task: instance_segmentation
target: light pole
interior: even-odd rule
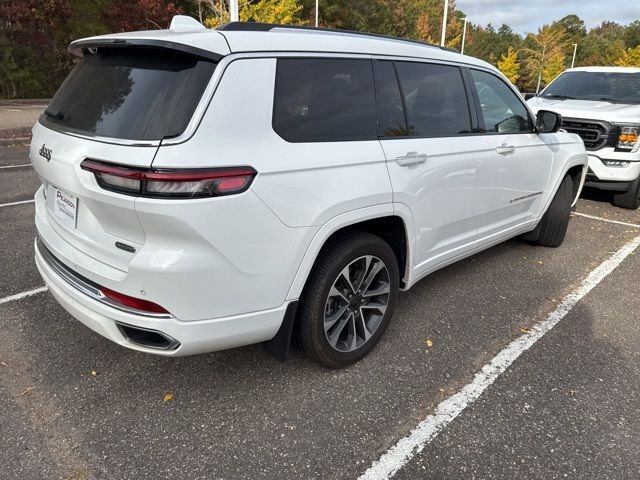
[[[315,5],[315,27],[317,28],[319,24],[319,0],[316,0]]]
[[[542,57],[540,63],[540,69],[538,77],[537,85],[536,90],[536,95],[539,93],[541,81],[541,76],[544,69],[544,63],[546,48],[546,44],[543,48]]]
[[[443,18],[442,30],[441,39],[441,46],[445,46],[446,27],[447,23],[448,9],[448,4],[449,4],[448,0],[445,0]]]
[[[229,0],[229,5],[230,21],[235,22],[235,21],[239,21],[239,15],[238,0]]]
[[[578,44],[576,43],[575,43],[571,45],[575,46],[574,47],[573,55],[572,59],[571,68],[574,68],[575,60],[577,49]]]
[[[467,21],[468,21],[467,17],[466,17],[462,20],[464,20],[463,31],[462,41],[461,50],[461,54],[464,54],[464,50],[466,34]]]

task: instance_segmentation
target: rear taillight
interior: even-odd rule
[[[99,185],[105,189],[131,195],[164,198],[195,198],[214,197],[242,193],[248,189],[257,173],[252,167],[229,167],[203,170],[199,169],[184,170],[164,169],[143,169],[110,164],[91,160],[84,160],[81,164],[82,169],[93,173]]]
[[[104,287],[99,287],[104,296],[115,302],[124,306],[145,312],[154,313],[169,313],[163,307],[147,300],[140,299],[123,294]]]

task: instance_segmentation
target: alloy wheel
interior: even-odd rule
[[[355,259],[342,270],[334,281],[325,304],[324,323],[324,329],[326,338],[332,348],[341,352],[351,352],[361,347],[369,341],[382,323],[389,302],[390,288],[389,271],[383,261],[375,256],[367,255]]]

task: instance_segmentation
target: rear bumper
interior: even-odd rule
[[[269,340],[277,333],[285,314],[287,302],[278,308],[234,316],[198,321],[183,322],[173,317],[164,317],[140,315],[116,309],[92,297],[59,273],[35,244],[35,260],[38,269],[49,290],[63,308],[79,321],[97,333],[125,347],[144,352],[167,356],[183,356],[209,352],[251,344]],[[178,342],[177,348],[163,350],[143,346],[133,342],[124,335],[118,324],[161,333]]]

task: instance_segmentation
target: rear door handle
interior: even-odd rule
[[[399,166],[408,166],[423,163],[427,160],[427,154],[420,154],[417,152],[409,152],[404,156],[400,156],[395,159]]]
[[[512,145],[508,145],[504,142],[503,144],[497,147],[496,148],[496,152],[499,154],[503,155],[507,155],[514,152],[516,148]]]

